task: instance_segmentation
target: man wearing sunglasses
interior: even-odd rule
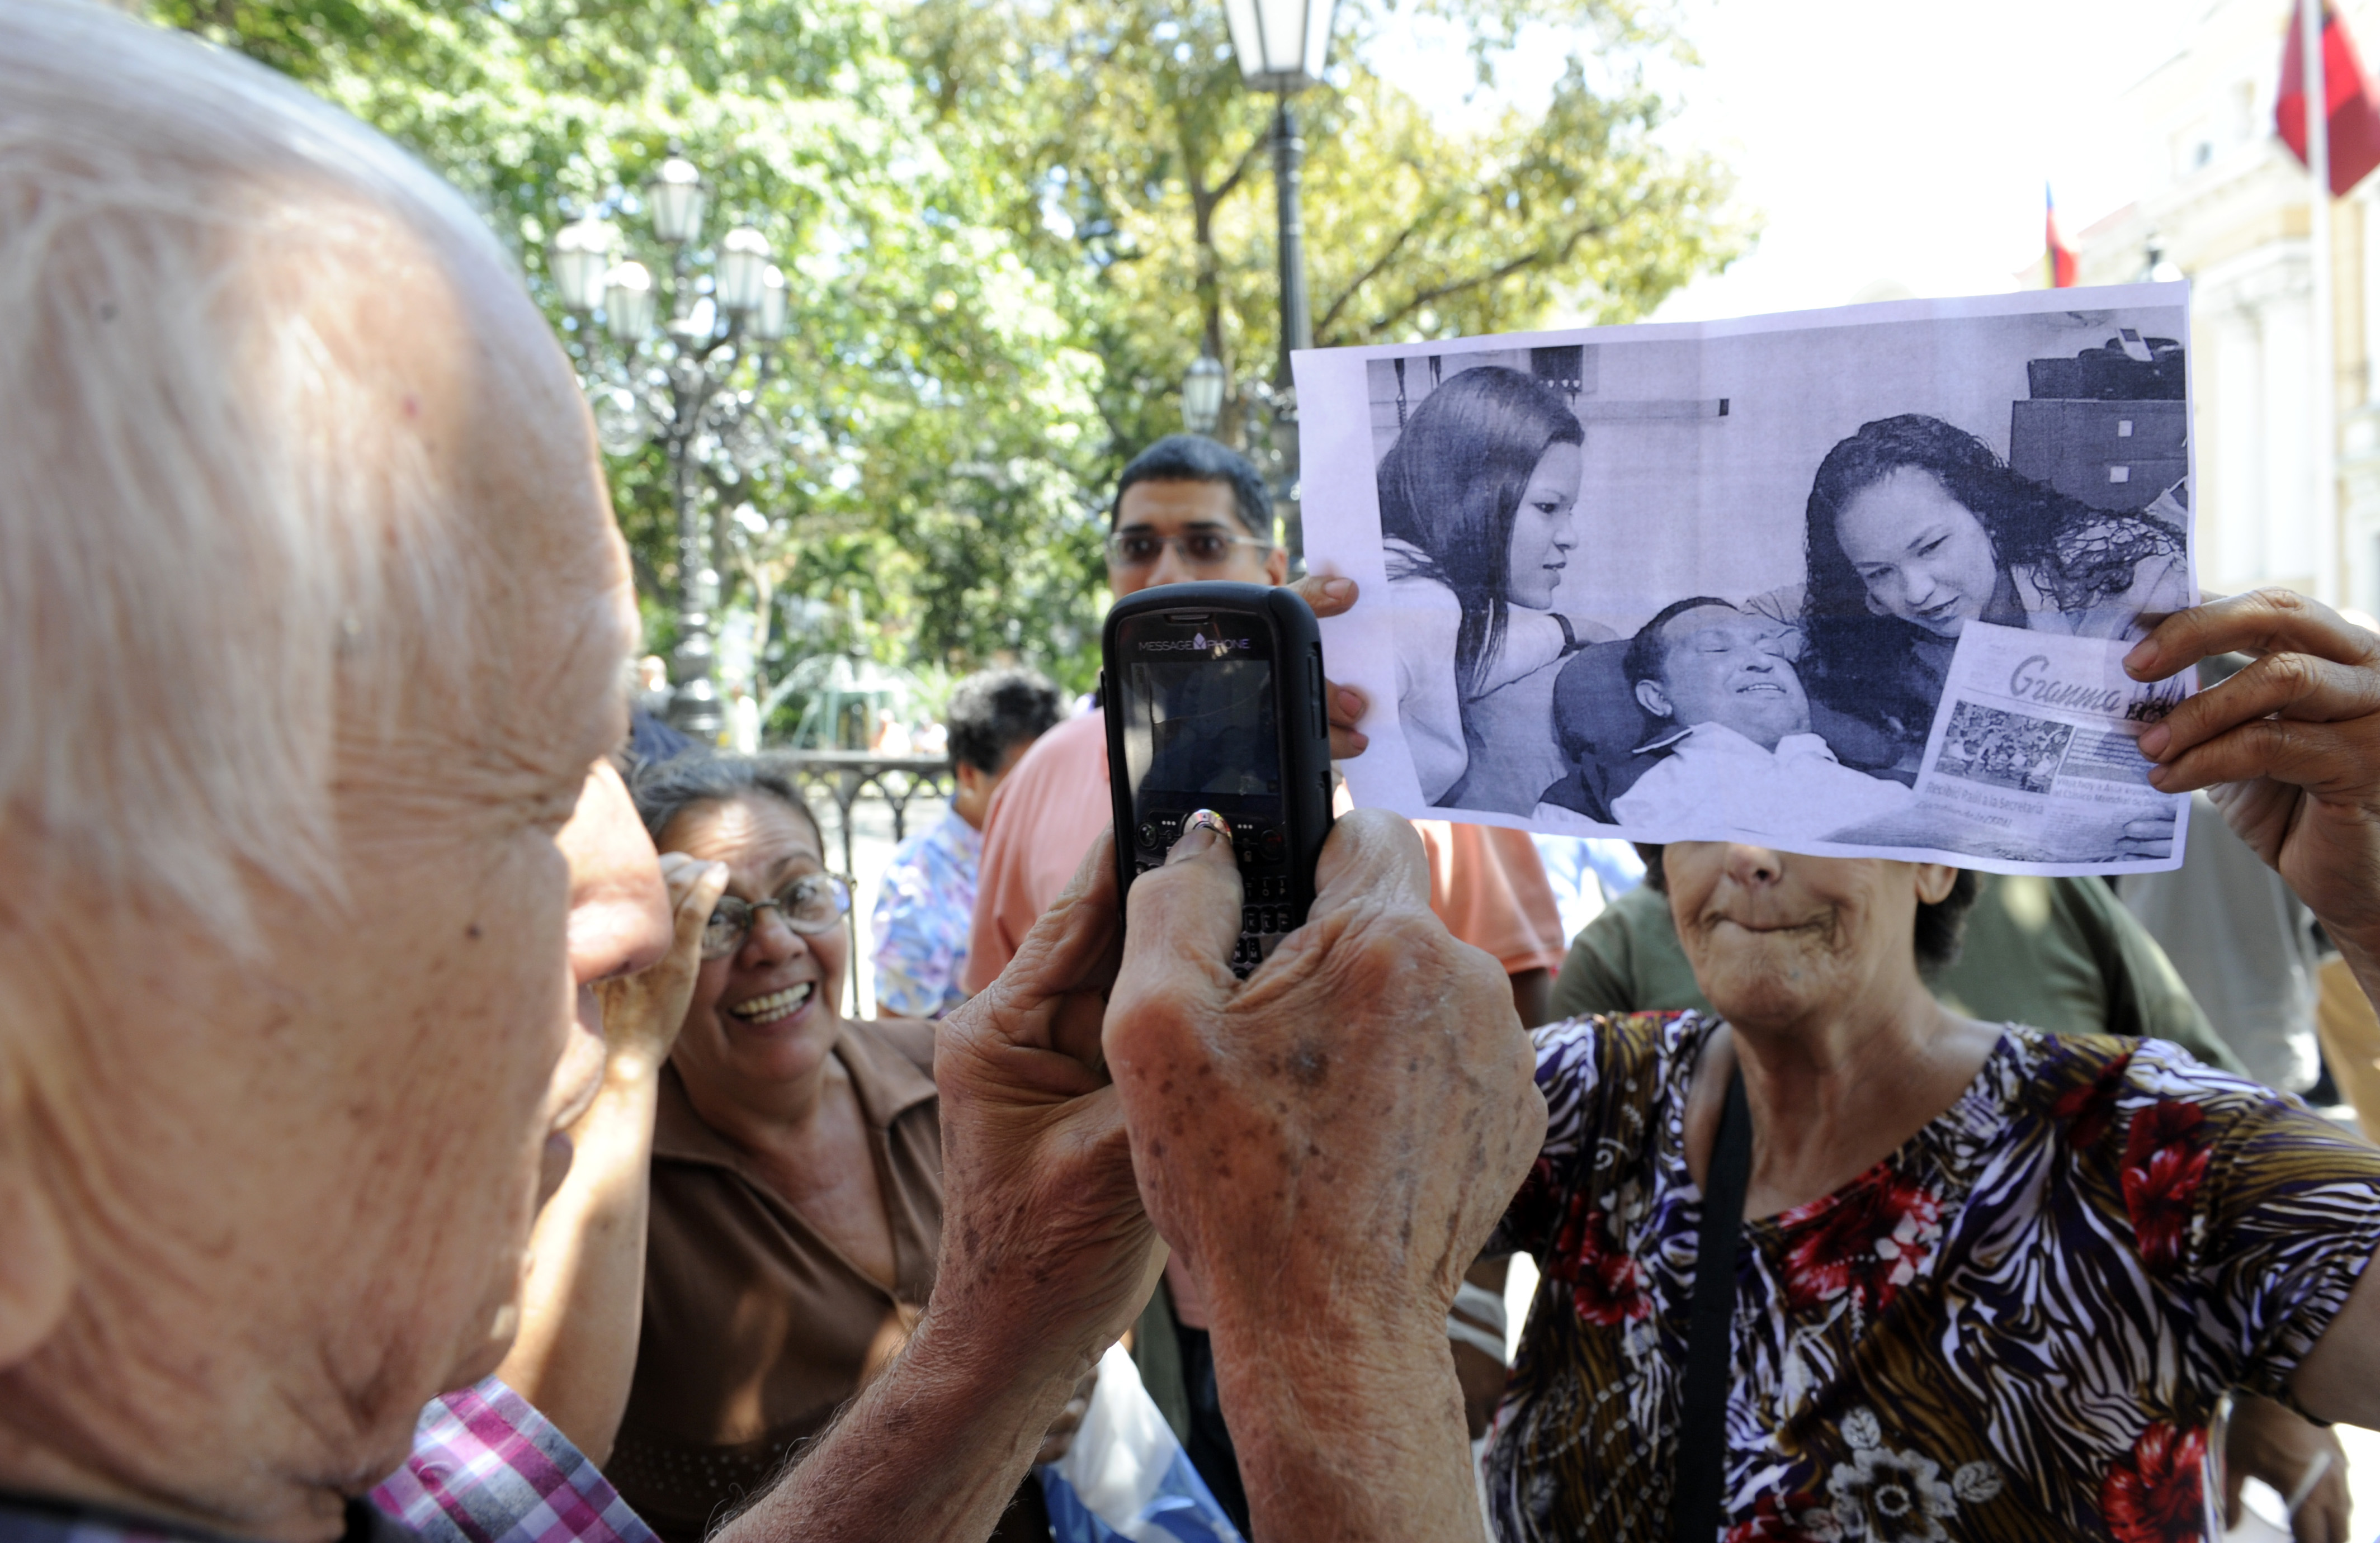
[[[1275,585],[1287,582],[1288,555],[1273,539],[1271,498],[1256,468],[1244,456],[1208,439],[1182,433],[1161,439],[1136,456],[1120,476],[1106,547],[1110,589],[1118,599],[1153,586],[1196,581],[1224,581]],[[985,814],[982,866],[963,987],[973,995],[997,978],[1034,923],[1069,882],[1082,855],[1110,822],[1104,717],[1094,710],[1061,723],[1038,739],[1004,781]],[[1334,758],[1359,753],[1367,741],[1354,726],[1366,707],[1359,693],[1330,686],[1328,705]],[[1353,603],[1356,585],[1348,579],[1309,574],[1294,586],[1319,618],[1340,614]]]

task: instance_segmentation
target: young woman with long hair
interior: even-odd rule
[[[1398,608],[1399,714],[1426,797],[1437,805],[1530,812],[1545,787],[1565,772],[1549,733],[1552,669],[1567,653],[1613,635],[1609,629],[1557,609],[1557,596],[1577,541],[1574,512],[1583,469],[1584,428],[1557,391],[1521,370],[1482,366],[1454,373],[1421,402],[1377,472],[1388,579]]]

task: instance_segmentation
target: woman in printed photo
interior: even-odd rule
[[[1969,621],[2080,636],[2120,638],[2142,635],[2141,621],[2190,605],[2186,514],[2171,491],[2136,512],[2095,509],[2011,470],[1982,440],[1936,417],[1905,415],[1867,424],[1831,449],[1817,472],[1806,506],[1807,588],[1802,609],[1807,642],[1803,669],[1814,700],[1878,729],[1888,767],[1914,771],[1959,637]]]
[[[1563,657],[1614,633],[1564,608],[1560,592],[1578,539],[1574,513],[1583,470],[1584,428],[1559,392],[1519,369],[1481,366],[1451,375],[1418,406],[1377,471],[1387,575],[1401,613],[1397,640],[1399,715],[1426,800],[1441,806],[1529,813],[1545,787],[1566,771],[1548,728],[1553,678]]]

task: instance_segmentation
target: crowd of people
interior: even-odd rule
[[[2241,1070],[2143,926],[2105,886],[1704,841],[1547,863],[1525,834],[1344,808],[1320,860],[1310,919],[1243,985],[1222,963],[1241,910],[1230,838],[1201,821],[1118,903],[1102,718],[1013,670],[965,681],[948,713],[956,795],[881,884],[874,1020],[843,1014],[854,898],[796,786],[773,765],[630,731],[631,582],[583,398],[518,275],[467,202],[379,136],[262,69],[77,0],[13,0],[0,29],[0,1538],[11,1543],[428,1538],[453,1543],[1050,1538],[1057,1464],[1111,1378],[1136,1379],[1185,1453],[1220,1538],[2193,1538],[2212,1528],[2214,1458],[2296,1495],[2303,1543],[2346,1543],[2346,1503],[2327,1421],[2380,1426],[2380,1151]],[[2370,992],[2380,989],[2380,639],[2303,599],[2261,592],[2177,612],[2130,655],[2138,680],[2253,656],[2142,738],[2160,790],[2198,790]],[[1230,450],[1181,435],[1137,455],[1114,489],[1107,568],[1117,595],[1190,579],[1289,580],[1262,480]],[[1655,629],[1631,672],[1646,707],[1690,699],[1706,632],[1762,674],[1764,646],[1707,601]],[[1474,684],[1536,623],[1524,583],[1449,656]],[[1537,586],[1562,562],[1560,474],[1536,458]],[[1542,1273],[1509,1368],[1500,1287],[1516,1252]],[[1365,753],[1363,695],[1325,683],[1334,756]],[[1643,874],[1570,940],[1553,879],[1618,889]],[[1326,617],[1363,603],[1351,580],[1311,574],[1297,588]]]

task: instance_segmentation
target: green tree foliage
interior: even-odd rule
[[[1673,289],[1738,254],[1746,232],[1725,207],[1730,181],[1708,158],[1669,150],[1655,136],[1668,108],[1644,82],[1643,65],[1657,51],[1692,59],[1659,15],[1629,0],[1407,0],[1403,7],[1454,25],[1464,50],[1451,65],[1488,87],[1529,23],[1550,23],[1579,42],[1542,113],[1511,112],[1481,133],[1451,133],[1366,64],[1396,0],[1342,0],[1331,79],[1295,102],[1305,145],[1304,214],[1314,332],[1318,345],[1412,341],[1538,326],[1556,314],[1609,322],[1642,317]],[[1003,205],[1010,228],[1070,281],[1070,309],[1103,366],[1099,404],[1121,453],[1177,424],[1177,384],[1202,345],[1227,365],[1236,387],[1271,377],[1280,344],[1269,101],[1244,90],[1219,6],[1164,0],[1062,0],[989,6],[978,0],[917,0],[914,25],[902,32],[945,129],[1002,139],[1010,163],[1033,171]],[[1236,439],[1247,403],[1235,390],[1220,433]]]
[[[774,623],[771,673],[806,649],[853,645],[941,670],[1019,655],[1080,685],[1094,667],[1104,488],[1125,456],[1178,423],[1178,382],[1204,340],[1243,384],[1269,376],[1278,341],[1269,102],[1242,89],[1217,5],[1191,0],[152,0],[152,14],[279,68],[408,144],[481,202],[573,350],[589,355],[543,274],[546,246],[561,222],[593,210],[639,229],[638,189],[675,141],[712,179],[710,236],[745,219],[770,235],[788,275],[795,325],[757,396],[782,425],[789,455],[777,470],[723,491],[733,590]],[[1332,80],[1298,100],[1308,145],[1305,211],[1318,343],[1373,343],[1536,326],[1556,313],[1626,320],[1738,249],[1719,169],[1657,142],[1664,105],[1638,72],[1647,51],[1682,46],[1637,0],[1402,0],[1461,25],[1464,69],[1487,82],[1529,21],[1562,23],[1584,45],[1547,106],[1473,135],[1451,134],[1364,64],[1391,0],[1343,0]],[[677,561],[665,464],[650,450],[612,460],[613,493],[637,558],[653,645],[666,647]],[[868,621],[786,637],[785,618],[849,617]],[[1239,435],[1246,397],[1234,392],[1222,434]]]
[[[157,0],[156,15],[271,63],[409,145],[481,202],[574,351],[587,343],[544,278],[545,247],[562,220],[595,209],[639,229],[638,189],[675,141],[711,180],[709,237],[745,219],[769,235],[787,272],[795,324],[758,395],[783,425],[790,453],[779,471],[730,489],[730,585],[742,603],[808,599],[802,615],[866,615],[868,627],[780,641],[777,652],[856,642],[889,657],[964,665],[1005,653],[1038,658],[1079,682],[1100,602],[1099,524],[1090,481],[1107,440],[1093,406],[1099,363],[1077,346],[1054,289],[996,215],[1007,173],[964,138],[935,132],[879,8],[861,0],[732,0],[723,4],[595,5],[577,0]],[[676,582],[674,524],[664,457],[653,449],[611,462],[615,501],[636,552],[654,645],[667,645],[669,615],[651,600]]]

